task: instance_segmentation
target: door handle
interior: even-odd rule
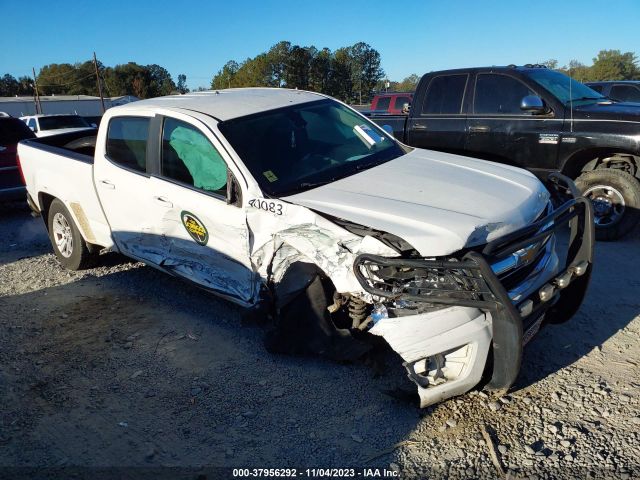
[[[110,189],[115,189],[115,185],[109,181],[107,180],[101,180],[100,183],[103,187],[103,188]]]
[[[416,130],[426,130],[428,125],[420,124],[417,123],[413,125],[413,128]]]
[[[169,200],[164,197],[158,196],[157,196],[153,198],[157,203],[167,208],[169,208],[173,207],[173,203]]]
[[[470,126],[469,129],[470,132],[488,132],[490,131],[490,127],[486,126]]]

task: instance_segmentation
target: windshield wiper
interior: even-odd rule
[[[606,99],[606,97],[602,96],[603,97],[598,97],[582,96],[584,97],[580,97],[568,100],[565,103],[565,105],[571,103],[569,102],[574,102],[586,100],[597,100]]]

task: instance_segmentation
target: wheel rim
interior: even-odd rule
[[[584,192],[584,196],[592,202],[594,210],[594,219],[596,226],[603,227],[610,227],[620,222],[624,214],[625,208],[625,201],[622,193],[612,186],[606,185],[596,185],[588,189]]]
[[[70,224],[64,215],[60,213],[56,213],[53,218],[52,227],[54,239],[58,250],[63,257],[68,258],[73,254],[73,238]]]

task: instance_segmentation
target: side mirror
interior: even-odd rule
[[[402,109],[402,113],[404,114],[408,114],[410,110],[410,104],[408,103],[404,103]]]
[[[530,95],[522,98],[520,106],[520,110],[534,114],[541,114],[546,113],[547,110],[542,99],[535,95]]]
[[[382,129],[392,137],[394,137],[394,133],[393,129],[390,125],[386,124],[382,126]]]

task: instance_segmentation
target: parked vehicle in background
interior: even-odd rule
[[[407,145],[469,155],[528,169],[545,181],[550,172],[560,172],[573,179],[580,190],[594,205],[597,238],[614,241],[627,233],[640,221],[640,104],[614,102],[599,93],[559,72],[536,65],[472,68],[433,72],[424,75],[418,85],[409,115],[371,115],[372,120],[382,125],[389,125],[397,138]]]
[[[77,115],[49,115],[39,114],[41,115],[25,116],[19,118],[34,132],[37,137],[43,137],[60,134],[95,128],[81,116]]]
[[[611,99],[621,102],[627,102],[640,103],[640,81],[602,81],[600,82],[586,82],[585,84],[594,90]]]
[[[34,133],[19,119],[8,116],[0,116],[0,201],[24,199],[26,191],[20,170],[17,158],[17,145],[19,141],[35,137]]]
[[[388,93],[384,93],[376,94],[373,99],[371,104],[370,111],[381,114],[383,113],[394,114],[400,114],[409,112],[407,107],[411,104],[413,97],[413,93],[409,92],[404,93],[400,92],[392,92]]]
[[[403,358],[408,374],[418,389],[422,407],[470,390],[486,375],[489,389],[504,390],[514,382],[519,371],[522,349],[544,322],[566,322],[582,303],[592,270],[593,225],[591,203],[576,195],[572,182],[558,175],[553,193],[561,206],[553,208],[549,191],[529,172],[508,166],[403,146],[379,127],[341,103],[323,95],[295,90],[259,88],[209,92],[145,100],[107,110],[98,132],[93,156],[79,154],[72,146],[82,132],[25,141],[19,147],[31,204],[44,220],[59,263],[72,270],[88,266],[102,247],[112,248],[242,305],[274,316],[266,344],[271,352],[316,353],[343,360],[363,356],[381,336]],[[556,242],[556,234],[570,225],[569,242]]]

